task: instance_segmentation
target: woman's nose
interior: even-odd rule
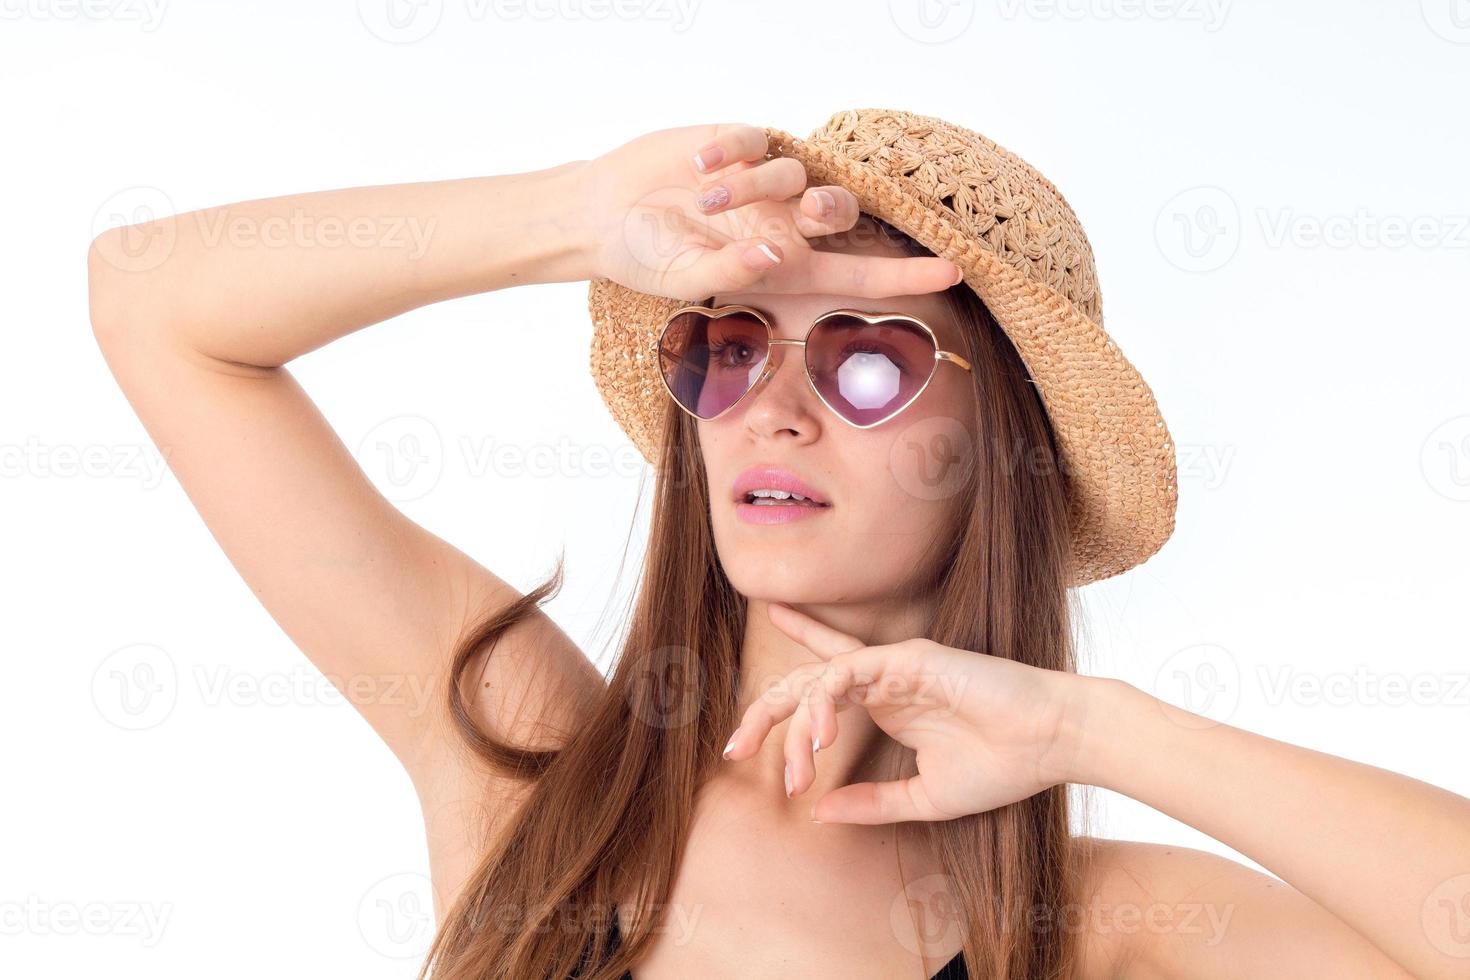
[[[747,424],[756,429],[767,430],[782,428],[805,430],[815,416],[815,394],[807,380],[803,346],[795,344],[771,345],[761,380],[750,394],[745,414]]]
[[[764,372],[765,378],[761,388],[771,388],[795,382],[799,387],[805,386],[805,368],[804,345],[781,343],[771,345],[768,350],[768,363]]]

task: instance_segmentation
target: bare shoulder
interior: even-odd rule
[[[606,681],[589,656],[531,599],[482,568],[476,568],[469,607],[479,611],[465,624],[467,652],[458,685],[473,732],[514,750],[549,751],[561,748],[606,691]],[[508,829],[535,784],[529,772],[519,777],[497,770],[475,752],[441,697],[432,710],[433,722],[426,726],[420,765],[409,768],[424,816],[436,909],[442,915],[487,852]],[[514,623],[476,641],[476,625],[508,619]]]
[[[1226,857],[1198,849],[1136,841],[1074,837],[1079,905],[1067,919],[1084,930],[1080,976],[1089,980],[1193,978],[1226,980],[1243,976],[1331,976],[1337,978],[1411,978],[1409,974],[1332,913],[1285,882]]]

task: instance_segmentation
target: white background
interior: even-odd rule
[[[1109,330],[1152,385],[1181,452],[1178,531],[1146,566],[1082,591],[1091,617],[1085,672],[1112,675],[1239,727],[1390,769],[1469,795],[1466,595],[1470,588],[1470,333],[1467,328],[1470,5],[1463,0],[1140,0],[812,3],[744,2],[585,4],[417,0],[353,4],[0,0],[0,132],[4,132],[0,393],[5,681],[0,690],[6,804],[0,810],[0,973],[7,977],[412,976],[429,934],[425,845],[411,784],[386,749],[289,643],[237,578],[118,391],[89,333],[84,249],[98,230],[158,214],[306,190],[532,170],[598,154],[647,130],[717,120],[777,125],[802,136],[844,107],[904,108],[960,122],[1021,154],[1063,188],[1096,248]],[[567,549],[568,584],[548,610],[602,664],[643,540],[638,458],[604,410],[588,375],[584,285],[514,288],[417,311],[338,342],[291,365],[379,486],[412,517],[526,589]],[[1140,804],[1104,793],[1095,832],[1240,854]],[[616,577],[634,523],[627,574]]]

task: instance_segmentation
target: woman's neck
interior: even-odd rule
[[[794,800],[785,799],[784,766],[789,718],[773,726],[756,756],[736,763],[726,763],[721,775],[782,809],[781,817],[809,825],[811,808],[823,794],[848,783],[887,780],[910,774],[901,767],[909,762],[909,751],[889,737],[861,707],[849,707],[838,711],[836,740],[820,749],[815,758],[815,780],[811,787]],[[802,665],[822,661],[822,657],[793,640],[770,622],[766,600],[750,599],[740,662],[740,712],[744,711],[774,687],[785,690],[789,673]],[[894,643],[924,635],[933,616],[930,604],[888,602],[881,604],[792,604],[800,611],[869,645]]]

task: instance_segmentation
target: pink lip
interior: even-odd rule
[[[765,525],[781,524],[799,521],[830,512],[830,506],[815,506],[786,504],[770,505],[758,505],[741,502],[736,504],[737,517],[748,524]]]
[[[787,523],[806,519],[830,511],[831,506],[826,496],[789,471],[773,466],[754,466],[742,472],[735,480],[732,489],[738,517],[746,523],[764,525]],[[814,502],[818,506],[787,504],[774,505],[745,503],[745,494],[757,489],[770,489],[799,494]]]

